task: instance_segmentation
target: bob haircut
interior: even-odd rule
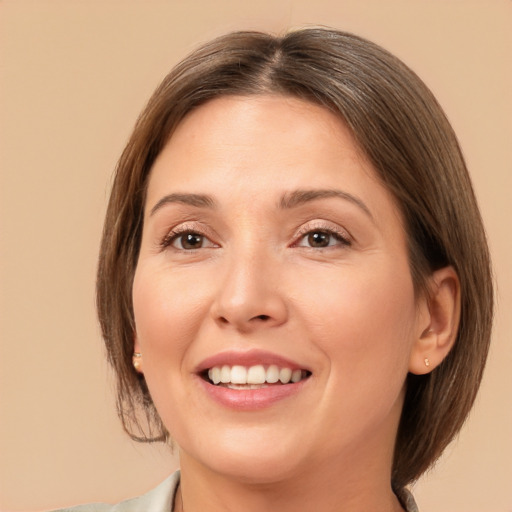
[[[492,272],[484,229],[468,173],[455,135],[441,108],[425,84],[401,61],[377,45],[355,35],[325,28],[308,28],[291,32],[281,37],[257,32],[235,32],[216,39],[200,47],[175,67],[156,90],[140,116],[118,164],[106,216],[98,269],[97,302],[100,322],[110,361],[117,377],[118,410],[125,431],[138,441],[165,441],[169,436],[154,407],[143,376],[135,372],[132,361],[135,328],[132,301],[132,285],[141,241],[146,188],[153,163],[179,123],[193,109],[212,99],[229,95],[247,96],[269,94],[295,97],[323,106],[336,114],[346,123],[359,147],[369,160],[383,183],[392,194],[403,217],[407,234],[410,268],[417,296],[428,293],[428,277],[437,269],[451,265],[459,276],[461,289],[461,318],[456,342],[442,364],[427,375],[408,375],[404,405],[396,440],[391,483],[396,491],[415,480],[430,467],[461,428],[474,401],[481,379],[488,350],[493,312]]]

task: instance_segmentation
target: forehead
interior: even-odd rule
[[[356,144],[348,128],[341,118],[324,107],[292,97],[276,95],[226,96],[213,99],[190,112],[178,125],[153,165],[152,176],[164,167],[169,170],[171,164],[185,164],[184,171],[191,170],[192,164],[207,163],[211,173],[222,160],[239,169],[252,166],[249,157],[254,167],[272,159],[276,163],[301,166],[302,161],[309,160],[311,164],[320,159],[325,161],[334,158],[339,160],[340,166],[350,160],[361,164],[370,174],[374,174],[363,153]]]
[[[238,195],[252,198],[259,202],[273,194],[283,194],[295,189],[338,188],[355,195],[363,195],[368,202],[378,204],[387,202],[388,210],[396,210],[392,196],[382,184],[375,171],[355,141],[349,129],[341,117],[321,106],[293,97],[274,95],[256,96],[226,96],[209,101],[188,114],[178,126],[153,165],[148,186],[148,203],[154,203],[163,193],[184,192],[197,192],[233,198]]]
[[[344,138],[353,140],[348,128],[340,116],[320,105],[290,96],[274,94],[240,96],[232,95],[215,98],[189,112],[179,124],[170,141],[171,146],[183,136],[189,137],[197,132],[203,141],[234,142],[252,144],[254,135],[258,137],[259,142],[263,142],[267,134],[267,143],[272,143],[277,135],[293,134],[293,140],[297,142],[305,138],[314,138],[322,131],[324,136],[328,133],[333,137],[340,139]],[[214,131],[198,130],[202,127],[214,128]]]

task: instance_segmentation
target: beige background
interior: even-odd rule
[[[279,31],[309,23],[332,25],[373,39],[401,57],[424,78],[445,108],[459,136],[469,164],[489,234],[498,285],[499,306],[490,361],[478,403],[459,440],[449,450],[434,472],[416,485],[415,492],[422,512],[512,512],[512,349],[509,342],[512,329],[512,205],[512,0],[345,0],[229,1],[98,1],[0,0],[1,151],[0,442],[0,510],[30,511],[96,500],[112,501],[141,493],[159,482],[177,464],[165,448],[136,445],[127,439],[116,420],[112,395],[112,378],[103,360],[103,350],[95,318],[93,293],[96,256],[110,175],[137,115],[151,92],[175,62],[198,43],[231,29],[252,28]]]

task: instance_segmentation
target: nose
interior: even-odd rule
[[[231,327],[241,332],[247,333],[261,328],[276,327],[286,323],[288,316],[288,310],[281,279],[281,267],[274,257],[259,251],[245,251],[244,253],[235,255],[227,262],[221,279],[219,279],[218,291],[212,305],[211,312],[213,318],[218,325],[224,328]]]

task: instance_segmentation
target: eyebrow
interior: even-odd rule
[[[290,193],[286,193],[281,199],[279,205],[280,209],[288,209],[295,208],[315,200],[329,198],[339,198],[350,202],[360,208],[372,220],[374,220],[372,213],[366,204],[359,198],[347,192],[335,189],[315,189],[313,190],[298,190]]]
[[[155,214],[160,209],[166,205],[174,203],[179,203],[201,208],[215,208],[216,204],[214,200],[211,196],[202,194],[182,193],[173,193],[165,196],[158,201],[153,207],[150,212],[150,216]]]
[[[374,220],[373,216],[365,203],[357,197],[347,192],[335,189],[316,189],[312,190],[298,190],[284,194],[279,202],[280,209],[292,209],[319,199],[334,198],[339,198],[350,202],[358,207],[372,220]],[[161,198],[153,207],[150,212],[150,216],[154,215],[157,211],[168,204],[179,203],[201,208],[216,208],[216,202],[211,196],[203,194],[185,193],[171,193]]]

